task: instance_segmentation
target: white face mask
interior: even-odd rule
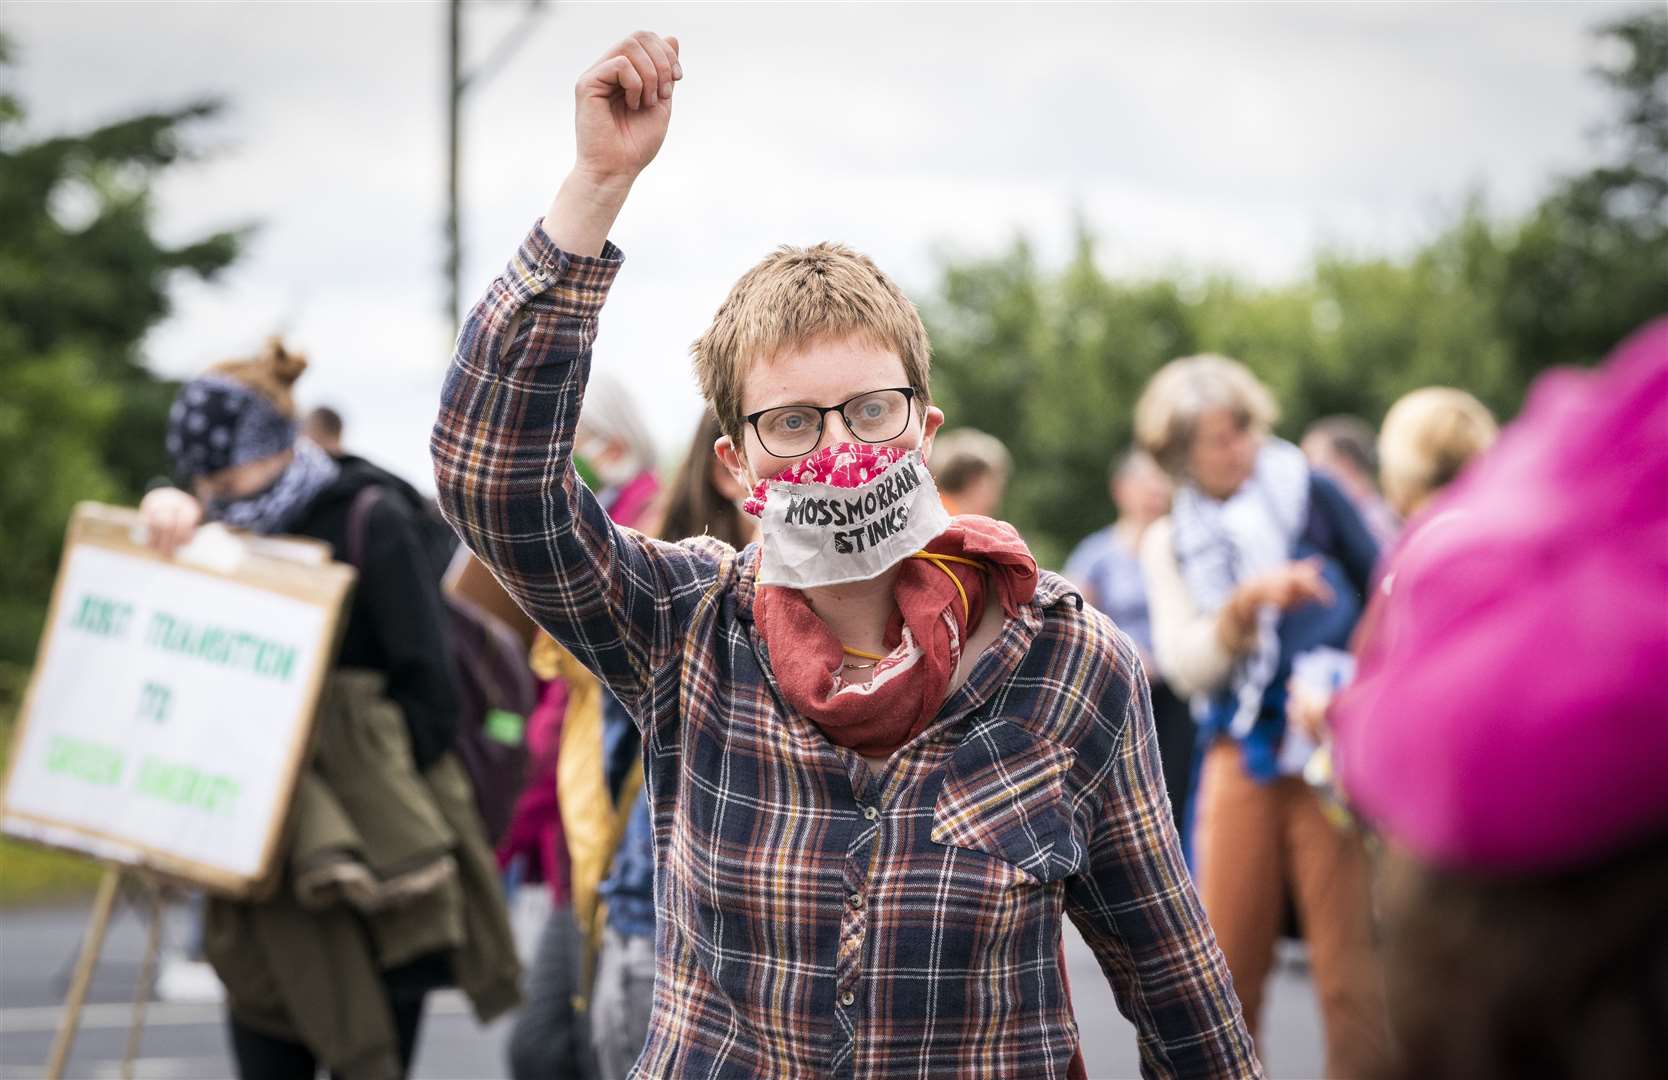
[[[803,589],[873,579],[919,550],[950,527],[950,520],[920,450],[911,450],[888,462],[886,451],[868,445],[844,444],[823,450],[786,474],[827,480],[773,480],[762,484],[760,584]]]
[[[631,482],[641,471],[629,454],[615,451],[607,441],[582,435],[575,439],[574,456],[583,460],[606,490],[622,487]]]

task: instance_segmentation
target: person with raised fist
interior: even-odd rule
[[[696,372],[722,429],[713,450],[760,521],[760,540],[738,551],[710,535],[666,543],[614,525],[574,470],[572,455],[601,310],[624,256],[607,238],[636,178],[663,146],[683,71],[678,39],[638,32],[581,75],[576,90],[577,159],[551,205],[470,314],[458,339],[431,442],[441,505],[466,542],[545,629],[610,686],[640,727],[655,843],[656,977],[647,1039],[631,1075],[661,1077],[1085,1076],[1061,946],[1064,917],[1078,925],[1138,1031],[1147,1076],[1261,1076],[1223,958],[1187,874],[1167,803],[1145,679],[1132,642],[1060,577],[1040,570],[1013,527],[981,515],[947,515],[925,464],[944,418],[928,391],[929,342],[916,309],[869,259],[837,243],[780,248],[742,276],[693,347]]]

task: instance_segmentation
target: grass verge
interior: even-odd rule
[[[0,837],[0,908],[39,904],[78,897],[92,892],[102,872],[102,865],[92,860]],[[10,752],[14,723],[23,679],[10,677],[21,673],[9,672],[0,677],[0,683],[9,684],[0,688],[0,776],[4,773],[6,760]]]

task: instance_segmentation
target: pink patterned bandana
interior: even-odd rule
[[[743,506],[744,511],[756,517],[762,516],[770,483],[820,483],[835,487],[853,488],[869,482],[891,465],[903,459],[912,451],[906,448],[856,443],[843,443],[827,447],[770,478],[759,482]]]

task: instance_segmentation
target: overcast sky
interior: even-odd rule
[[[1300,275],[1320,244],[1394,253],[1427,237],[1473,189],[1504,214],[1528,206],[1555,173],[1581,167],[1606,101],[1586,70],[1597,55],[1586,29],[1628,5],[1527,3],[1416,5],[548,5],[507,64],[485,73],[466,99],[464,296],[472,303],[546,205],[572,158],[572,85],[579,72],[631,29],[678,34],[685,70],[667,143],[639,184],[613,236],[628,258],[603,317],[596,364],[634,384],[669,456],[685,442],[699,406],[686,351],[737,276],[778,243],[839,239],[868,252],[919,296],[944,252],[991,253],[1023,231],[1050,260],[1063,253],[1075,207],[1098,229],[1108,269],[1134,273],[1178,267],[1228,269],[1272,282]],[[75,128],[211,93],[228,99],[226,116],[198,133],[216,155],[173,176],[159,190],[160,230],[172,240],[254,221],[263,226],[246,255],[220,284],[180,286],[176,312],[146,343],[158,371],[189,375],[282,329],[314,362],[298,389],[305,403],[333,403],[348,417],[350,444],[432,489],[425,442],[451,340],[443,302],[445,4],[29,3],[7,0],[4,26],[20,56],[11,73],[39,134]],[[466,7],[467,53],[479,64],[522,19],[521,2]]]

